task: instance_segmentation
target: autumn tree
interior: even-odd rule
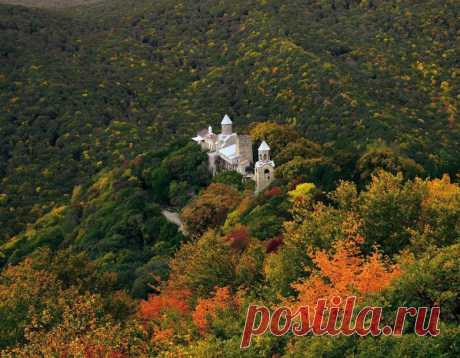
[[[239,303],[237,297],[233,296],[229,288],[227,287],[217,287],[213,296],[209,298],[200,298],[198,301],[192,316],[194,324],[197,326],[201,334],[204,335],[220,312],[230,309],[237,310]]]
[[[322,250],[318,250],[310,253],[315,267],[309,271],[309,276],[293,284],[293,288],[298,292],[296,303],[303,306],[314,306],[319,298],[323,298],[330,299],[335,296],[344,297],[352,295],[358,296],[358,299],[363,297],[369,293],[375,293],[380,291],[389,286],[390,283],[401,274],[399,266],[387,264],[381,254],[376,250],[367,258],[363,257],[359,245],[362,244],[362,238],[356,236],[356,238],[345,240],[337,240],[333,245],[333,255]]]
[[[224,238],[211,231],[209,231],[200,238],[196,240],[183,244],[174,257],[171,262],[171,270],[169,282],[174,288],[190,290],[194,297],[204,297],[210,294],[217,285],[232,286],[235,282],[235,270],[237,259],[236,252]]]
[[[249,244],[250,236],[249,237],[249,232],[247,228],[243,226],[240,226],[235,228],[227,235],[225,239],[227,240],[232,248],[238,251],[241,251],[245,249]]]
[[[280,124],[269,121],[258,123],[250,127],[250,134],[252,138],[255,142],[260,142],[264,140],[270,145],[272,155],[276,160],[278,153],[290,143],[295,142],[299,137],[298,133],[293,126],[288,125],[284,124]]]
[[[63,263],[63,257],[59,257],[55,260],[50,260],[42,253],[37,253],[34,259],[28,258],[17,265],[8,267],[0,274],[0,314],[2,318],[0,322],[0,347],[4,356],[55,356],[65,354],[69,356],[77,356],[82,352],[94,350],[108,355],[121,353],[136,354],[143,344],[128,346],[123,339],[143,334],[137,330],[129,312],[123,312],[130,304],[130,299],[121,293],[104,292],[104,298],[101,294],[87,291],[87,284],[79,274],[73,272],[72,263],[68,262],[68,267],[56,268],[59,262]],[[82,271],[89,275],[91,267],[81,267]],[[80,264],[84,262],[80,256],[73,259]],[[100,287],[106,289],[106,285]]]
[[[300,138],[295,141],[289,143],[281,148],[279,153],[276,158],[277,160],[277,165],[281,165],[288,162],[296,157],[301,157],[306,159],[311,158],[315,158],[320,157],[323,153],[323,149],[320,145],[305,138]]]
[[[311,267],[312,263],[311,258],[307,253],[310,249],[317,248],[330,251],[334,241],[347,239],[358,234],[361,224],[358,216],[351,212],[344,212],[321,202],[314,202],[312,197],[308,195],[299,195],[290,211],[294,219],[284,222],[283,245],[274,253],[266,257],[264,271],[271,288],[276,292],[286,295],[292,293],[291,283],[305,275],[304,266]],[[301,188],[295,193],[302,192]]]
[[[441,179],[433,179],[426,182],[426,192],[421,203],[421,210],[420,219],[418,223],[418,233],[413,232],[415,239],[412,243],[426,248],[430,245],[440,246],[449,245],[458,242],[460,235],[460,184],[452,182],[448,175],[444,175]],[[425,242],[422,242],[416,238],[418,235],[425,238]]]
[[[263,267],[266,249],[266,245],[262,242],[258,240],[251,240],[249,245],[245,249],[237,258],[237,261],[235,267],[235,274],[236,278],[235,285],[237,287],[243,287],[249,290],[253,289],[264,283]]]
[[[252,191],[246,190],[243,194],[242,199],[234,209],[228,213],[227,218],[224,224],[223,228],[226,233],[233,229],[237,225],[241,222],[241,219],[244,214],[247,213],[254,204],[255,199]]]
[[[4,351],[5,356],[42,356],[49,357],[60,356],[77,357],[82,355],[86,357],[104,357],[123,358],[131,356],[137,356],[145,354],[147,347],[145,334],[131,318],[121,323],[114,322],[110,315],[105,314],[101,297],[97,295],[89,294],[78,295],[76,291],[67,290],[54,299],[59,308],[60,318],[57,322],[46,308],[40,311],[35,311],[32,318],[25,330],[25,344]],[[145,341],[138,339],[134,337],[143,337]]]
[[[296,185],[295,189],[292,190],[288,192],[288,195],[291,201],[296,202],[294,201],[305,200],[310,200],[312,195],[312,194],[316,188],[314,184],[312,183],[303,183]]]
[[[197,237],[204,233],[209,228],[214,228],[224,223],[228,213],[239,203],[241,196],[239,192],[234,187],[219,183],[213,183],[187,205],[182,211],[181,216],[185,224],[188,233],[193,236]]]
[[[165,315],[169,312],[182,316],[187,315],[190,311],[189,303],[188,301],[191,295],[190,291],[167,287],[158,294],[150,294],[147,300],[140,301],[139,312],[142,319],[145,320],[160,321],[164,315]]]
[[[29,258],[19,265],[7,267],[1,274],[0,279],[0,314],[2,318],[0,325],[0,348],[4,348],[8,346],[13,346],[25,340],[25,329],[30,323],[35,312],[47,307],[51,320],[57,319],[59,310],[58,304],[51,301],[54,297],[58,297],[62,292],[61,284],[57,279],[56,275],[43,269],[36,270],[33,266],[33,261]]]

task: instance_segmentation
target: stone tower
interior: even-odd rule
[[[270,148],[264,140],[258,148],[258,160],[255,165],[255,171],[256,193],[258,193],[262,191],[270,185],[274,178],[274,172],[275,164],[270,158]]]
[[[222,135],[226,136],[227,135],[231,135],[232,133],[232,122],[229,116],[227,115],[225,115],[221,123],[222,129]]]

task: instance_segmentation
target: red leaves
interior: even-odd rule
[[[281,235],[277,237],[268,241],[266,247],[266,251],[267,255],[269,253],[276,252],[283,242],[283,238]]]
[[[240,226],[231,231],[226,237],[225,240],[229,242],[231,247],[236,250],[238,251],[242,251],[243,250],[248,246],[249,242],[249,232],[247,228],[243,226]]]
[[[264,196],[269,199],[274,197],[281,196],[283,193],[281,188],[277,186],[275,186],[273,187],[268,189],[264,192]]]
[[[140,314],[143,319],[148,320],[160,320],[163,314],[169,311],[173,311],[182,315],[188,314],[190,308],[188,302],[188,300],[191,295],[190,291],[186,290],[172,289],[168,289],[158,295],[150,295],[147,301],[142,301],[140,304]]]
[[[128,356],[126,354],[114,351],[107,347],[103,345],[93,345],[86,347],[84,353],[84,358],[127,358]],[[61,357],[62,358],[66,358],[67,354],[64,353]]]

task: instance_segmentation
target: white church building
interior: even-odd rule
[[[199,144],[203,150],[208,151],[209,165],[209,169],[213,176],[221,171],[228,170],[238,171],[243,177],[253,179],[256,184],[256,192],[260,192],[266,188],[273,181],[275,164],[270,158],[270,148],[264,140],[258,150],[258,161],[254,164],[252,149],[252,141],[249,135],[239,135],[233,132],[232,126],[232,122],[228,115],[225,115],[221,123],[221,134],[214,134],[211,126],[197,133],[193,140]]]

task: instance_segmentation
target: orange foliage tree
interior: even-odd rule
[[[233,297],[228,287],[217,288],[213,297],[209,298],[203,298],[199,299],[195,309],[192,315],[193,321],[198,328],[201,334],[205,334],[210,322],[215,319],[218,312],[230,308],[234,308],[238,307],[239,303],[237,298]]]
[[[158,295],[150,295],[147,301],[141,301],[139,309],[141,318],[145,320],[152,321],[160,320],[164,314],[171,312],[183,316],[188,314],[190,310],[188,300],[191,295],[190,291],[183,289],[166,289]]]
[[[401,273],[399,265],[392,265],[388,264],[379,252],[375,249],[369,257],[363,257],[360,248],[362,241],[362,237],[358,236],[355,238],[344,240],[336,240],[333,245],[333,250],[334,254],[330,255],[326,252],[322,250],[310,253],[313,261],[317,269],[312,270],[307,278],[299,281],[291,286],[298,292],[297,303],[302,306],[311,305],[315,305],[318,299],[323,298],[330,299],[335,296],[339,296],[343,298],[347,296],[356,295],[358,300],[362,299],[366,294],[378,292],[382,290],[388,286],[394,278],[399,277]]]
[[[174,288],[168,284],[161,293],[157,295],[150,295],[148,300],[142,301],[139,306],[139,315],[144,324],[144,326],[147,330],[152,342],[160,350],[165,346],[175,345],[175,338],[188,330],[188,326],[191,318],[191,308],[189,304],[191,294],[190,290]]]

